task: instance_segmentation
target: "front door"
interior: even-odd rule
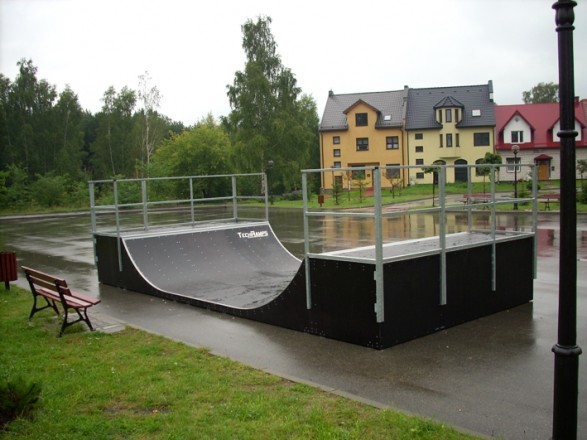
[[[548,180],[550,177],[550,161],[545,160],[543,161],[537,161],[538,179],[540,181]]]
[[[468,180],[468,168],[466,167],[457,167],[459,166],[455,167],[455,182],[467,182]],[[467,165],[467,161],[463,159],[459,159],[455,161],[455,165]]]

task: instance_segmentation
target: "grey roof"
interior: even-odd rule
[[[378,113],[378,118],[375,126],[379,128],[392,127],[401,127],[403,123],[405,103],[407,96],[407,89],[397,91],[378,92],[366,93],[338,94],[330,93],[328,98],[320,125],[320,131],[339,130],[344,130],[348,128],[346,111],[351,107],[360,101],[364,102],[375,109]]]
[[[488,84],[480,85],[409,89],[406,122],[406,130],[425,129],[436,129],[441,128],[441,124],[437,123],[435,119],[435,108],[451,106],[462,108],[462,121],[456,125],[460,128],[467,127],[490,127],[496,125],[495,110],[495,105],[493,101],[493,86],[491,80]],[[473,116],[473,111],[478,111],[480,116]]]
[[[464,105],[457,100],[455,99],[451,96],[448,96],[444,98],[434,106],[435,109],[442,108],[449,108],[447,107],[453,108],[455,107],[464,108]]]

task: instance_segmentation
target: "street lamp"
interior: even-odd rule
[[[518,204],[517,200],[518,196],[517,189],[517,164],[518,166],[517,158],[520,148],[518,145],[513,145],[511,149],[514,155],[514,203],[513,208],[514,210],[518,210]]]

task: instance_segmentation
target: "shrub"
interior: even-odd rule
[[[579,202],[582,204],[587,204],[587,184],[584,184],[582,187],[581,191],[578,195]]]
[[[533,189],[533,184],[530,180],[526,185],[527,190],[531,192]],[[538,191],[541,190],[541,185],[539,184],[537,184],[537,189]]]
[[[282,199],[285,200],[293,201],[302,200],[302,191],[298,190],[296,190],[282,195]]]
[[[44,207],[62,206],[66,199],[66,188],[68,181],[68,177],[66,176],[55,175],[54,173],[48,173],[45,175],[37,175],[37,179],[31,186],[33,197],[39,206]]]
[[[40,400],[41,390],[40,384],[35,382],[28,383],[20,377],[12,381],[8,381],[0,385],[0,430],[3,430],[8,423],[20,417],[31,417],[38,406]]]

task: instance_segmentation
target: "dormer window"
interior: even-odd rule
[[[450,109],[446,109],[445,113],[446,117],[446,121],[447,123],[452,122],[452,110]]]
[[[511,134],[511,143],[522,143],[524,142],[524,138],[523,136],[524,132],[522,131],[512,131]]]
[[[368,114],[366,113],[356,113],[355,117],[356,121],[356,126],[367,126],[368,124]]]

